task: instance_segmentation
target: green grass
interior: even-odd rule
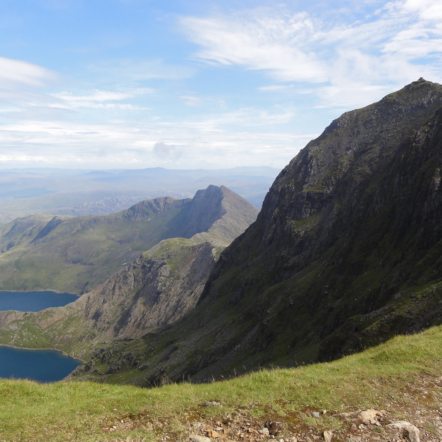
[[[417,335],[397,337],[382,345],[331,363],[318,364],[290,369],[264,370],[226,381],[195,385],[187,383],[167,385],[150,389],[143,389],[132,386],[102,384],[87,382],[62,382],[51,384],[40,384],[24,380],[0,380],[0,440],[15,441],[86,441],[159,439],[160,427],[165,425],[174,437],[182,436],[188,416],[194,414],[201,420],[220,418],[239,410],[252,418],[261,419],[270,416],[289,422],[297,421],[320,430],[324,428],[340,428],[344,424],[332,414],[366,408],[386,409],[393,403],[400,405],[401,393],[412,385],[420,385],[421,379],[439,375],[442,367],[442,327],[435,327]],[[310,419],[304,410],[329,410],[330,418],[319,420]],[[203,407],[205,401],[221,401],[222,407]],[[116,432],[106,433],[102,429],[117,426]],[[421,400],[416,396],[413,401]]]
[[[35,244],[30,242],[52,217],[48,215],[37,215],[12,221],[0,231],[0,249],[5,250],[0,259],[0,285],[3,290],[22,290],[49,289],[80,294],[86,289],[91,291],[119,270],[127,263],[134,261],[141,253],[150,248],[164,237],[176,236],[168,227],[169,222],[179,214],[182,202],[171,198],[165,198],[170,206],[161,213],[155,213],[149,208],[139,209],[144,212],[137,218],[133,219],[130,210],[107,216],[63,217],[64,221],[47,235]],[[7,251],[8,243],[12,245]]]

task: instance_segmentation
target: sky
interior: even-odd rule
[[[244,166],[267,166],[282,168],[312,139],[316,138],[332,121],[346,111],[365,106],[421,77],[442,84],[442,2],[438,0],[399,0],[390,2],[373,0],[298,1],[236,0],[211,1],[171,0],[0,0],[0,168],[50,167],[95,169],[164,167],[174,169],[214,169]]]

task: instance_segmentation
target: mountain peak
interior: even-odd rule
[[[245,230],[256,218],[259,212],[257,208],[231,190],[224,186],[209,185],[206,189],[197,191],[193,199],[189,201],[183,209],[179,217],[173,222],[177,237],[189,238],[198,233],[207,232],[219,237],[229,243]]]

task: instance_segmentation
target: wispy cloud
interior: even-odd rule
[[[442,78],[442,27],[439,22],[442,15],[442,3],[438,0],[407,0],[388,3],[370,16],[349,23],[347,15],[337,16],[332,25],[317,16],[274,9],[257,9],[235,13],[230,16],[198,17],[182,17],[179,22],[188,38],[200,47],[193,58],[212,65],[223,66],[238,65],[250,70],[262,71],[281,83],[288,82],[309,83],[316,86],[312,89],[322,101],[322,106],[353,106],[367,103],[381,97],[385,93],[422,76],[438,81]],[[288,86],[282,85],[261,86],[260,91],[277,91]],[[434,57],[433,63],[422,63],[423,58]]]
[[[50,70],[34,64],[24,61],[10,59],[8,58],[0,57],[0,88],[8,88],[12,85],[16,87],[18,86],[23,87],[40,87],[45,85],[49,82],[54,81],[58,78],[58,74]]]
[[[212,107],[215,103],[219,108],[224,108],[226,104],[224,99],[222,100],[210,97],[204,97],[193,95],[183,95],[180,97],[188,106],[195,107],[199,107],[210,104]]]
[[[241,65],[253,70],[268,70],[275,79],[283,81],[300,81],[321,82],[326,80],[325,67],[317,55],[303,50],[301,42],[313,33],[313,24],[308,15],[304,13],[291,15],[276,15],[270,16],[266,14],[252,12],[232,17],[210,18],[188,17],[181,17],[181,24],[189,38],[203,48],[194,55],[195,59],[214,64],[225,65]]]
[[[263,86],[258,88],[258,90],[266,92],[269,91],[278,91],[285,90],[293,88],[293,85],[271,85],[267,86]]]
[[[80,95],[76,95],[71,92],[64,92],[51,94],[58,102],[51,105],[53,107],[67,108],[69,109],[85,107],[85,108],[106,109],[136,110],[145,109],[131,104],[107,103],[110,101],[119,101],[129,99],[138,96],[152,93],[154,89],[146,88],[139,88],[135,89],[130,89],[123,92],[115,91],[111,91],[95,90],[87,94]]]
[[[18,164],[63,165],[69,167],[149,167],[160,166],[189,168],[202,167],[207,168],[234,167],[246,164],[257,165],[268,164],[277,167],[283,165],[304,145],[318,134],[296,134],[282,131],[277,133],[272,133],[259,130],[265,124],[279,124],[291,117],[281,113],[266,114],[258,111],[245,109],[240,112],[226,113],[215,118],[182,121],[178,123],[170,121],[157,122],[152,119],[141,122],[116,122],[105,124],[91,124],[68,121],[52,121],[32,120],[0,125],[0,162],[11,167]],[[252,130],[247,130],[242,121],[255,125]]]

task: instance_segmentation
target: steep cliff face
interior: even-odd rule
[[[330,359],[378,343],[398,333],[414,332],[442,321],[442,306],[439,302],[442,289],[439,281],[442,276],[442,189],[440,185],[442,161],[442,86],[426,81],[418,81],[372,105],[345,114],[331,124],[319,138],[309,143],[279,175],[269,192],[256,222],[223,252],[211,275],[197,306],[179,325],[144,337],[144,349],[155,348],[156,341],[169,342],[175,351],[166,346],[150,352],[148,369],[135,380],[141,384],[167,375],[173,379],[189,376],[196,380],[205,380],[214,375],[227,375],[264,364],[289,364]]]
[[[175,322],[195,306],[201,294],[208,276],[224,246],[220,244],[216,245],[211,241],[201,242],[179,238],[161,241],[161,243],[141,256],[125,270],[120,271],[95,291],[82,297],[83,311],[85,324],[99,336],[100,340],[106,339],[137,338],[159,327]]]
[[[65,307],[48,309],[38,313],[0,312],[0,342],[12,345],[20,345],[33,348],[57,348],[79,357],[89,355],[94,347],[108,345],[115,340],[138,338],[159,327],[174,323],[195,307],[210,273],[221,252],[234,238],[242,233],[256,218],[258,210],[239,196],[223,187],[210,186],[208,190],[198,192],[194,204],[185,205],[182,215],[167,223],[168,231],[180,232],[184,235],[196,234],[189,238],[171,238],[161,241],[140,256],[137,260],[115,274],[95,290],[85,294],[77,301]],[[139,204],[124,213],[133,223],[150,212],[156,200]]]

